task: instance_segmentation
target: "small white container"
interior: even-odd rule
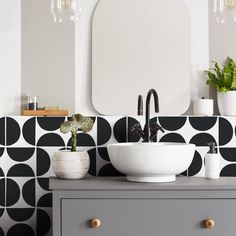
[[[205,177],[209,179],[217,179],[219,178],[220,170],[219,156],[217,152],[216,151],[215,147],[215,143],[209,143],[210,151],[206,154],[205,159]]]
[[[193,101],[193,113],[194,115],[205,116],[212,116],[213,114],[213,100],[211,99],[207,99],[203,98],[201,99],[197,99]]]

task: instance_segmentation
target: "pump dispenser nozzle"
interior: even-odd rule
[[[209,151],[207,152],[213,154],[217,153],[216,146],[217,145],[213,142],[211,142],[207,144],[209,147]]]

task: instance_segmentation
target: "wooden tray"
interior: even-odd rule
[[[69,113],[68,110],[24,110],[23,113],[24,116],[68,116]]]

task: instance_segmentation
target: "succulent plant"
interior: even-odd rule
[[[71,152],[76,152],[77,138],[77,132],[79,131],[83,131],[81,132],[86,133],[92,130],[93,125],[93,121],[91,118],[82,116],[81,114],[75,114],[68,118],[68,121],[63,122],[60,127],[60,130],[61,132],[67,134],[65,133],[71,132]]]

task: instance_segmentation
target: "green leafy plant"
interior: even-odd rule
[[[75,114],[68,118],[68,121],[63,122],[60,127],[60,131],[63,133],[66,133],[71,132],[71,152],[76,152],[77,138],[77,132],[79,131],[83,131],[81,132],[86,133],[92,130],[93,125],[93,121],[91,118],[85,117],[80,114]]]
[[[220,67],[217,62],[214,62],[214,68],[210,69],[206,71],[208,75],[209,78],[206,83],[215,87],[218,92],[222,93],[230,91],[235,91],[236,89],[236,64],[234,60],[232,58],[228,57],[225,63]]]

